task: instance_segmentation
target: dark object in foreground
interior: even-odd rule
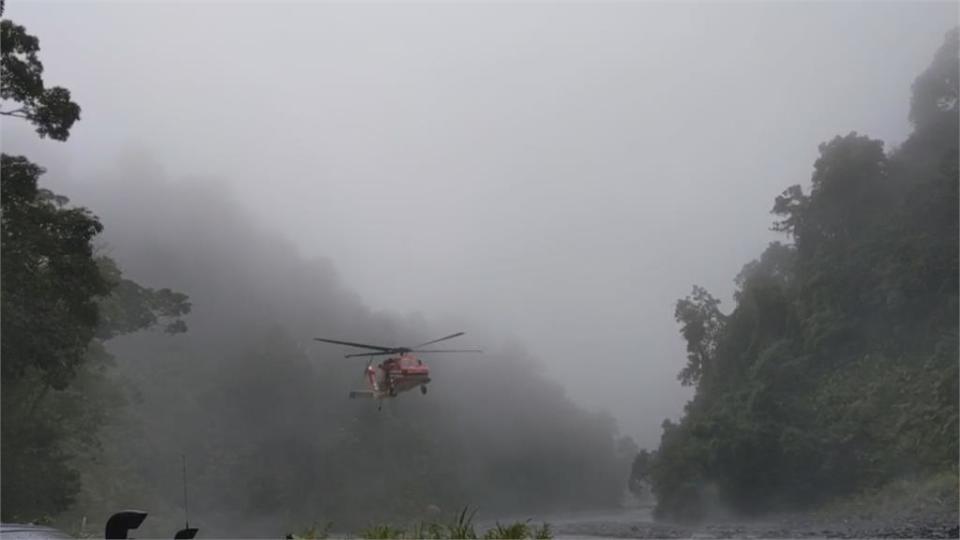
[[[33,524],[2,523],[0,527],[0,540],[60,540],[73,538],[68,534],[55,528]],[[129,531],[139,528],[147,516],[146,512],[134,510],[129,510],[113,514],[107,521],[104,538],[108,540],[119,539],[127,539]],[[200,529],[187,527],[176,532],[174,539],[179,540],[193,540]]]
[[[189,540],[194,539],[198,531],[198,528],[191,528],[187,527],[178,531],[177,532],[174,537],[175,540]]]
[[[114,539],[126,539],[129,530],[136,529],[140,526],[147,516],[146,512],[134,510],[129,510],[113,514],[107,521],[105,532],[105,539],[109,540]]]

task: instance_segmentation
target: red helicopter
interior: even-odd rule
[[[389,347],[321,338],[313,338],[317,341],[373,350],[377,352],[347,354],[344,358],[361,357],[371,357],[364,370],[364,374],[369,390],[351,391],[349,398],[368,397],[380,400],[396,397],[399,393],[414,389],[419,386],[422,394],[427,394],[427,384],[431,381],[429,367],[412,353],[461,353],[468,352],[481,353],[481,349],[420,349],[423,347],[464,335],[463,331],[410,347]],[[371,366],[375,356],[389,356],[376,367]]]

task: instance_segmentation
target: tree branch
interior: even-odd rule
[[[29,119],[29,114],[24,107],[19,109],[16,109],[8,111],[0,111],[0,115]]]

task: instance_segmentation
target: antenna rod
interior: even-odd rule
[[[186,462],[186,458],[185,454],[182,454],[182,466],[183,478],[184,500],[185,522],[185,529],[189,529],[188,499],[187,498],[187,483]]]

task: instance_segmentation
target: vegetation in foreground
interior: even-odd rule
[[[407,530],[386,525],[379,525],[368,528],[361,532],[360,537],[370,539],[402,538],[419,539],[548,539],[553,537],[549,524],[545,523],[539,526],[531,526],[529,520],[502,524],[498,523],[493,527],[481,534],[477,533],[472,524],[468,523],[465,527],[461,525],[440,524],[424,522],[418,522]]]
[[[817,517],[826,521],[836,521],[842,519],[868,521],[893,521],[913,523],[939,519],[946,522],[953,516],[952,522],[956,524],[955,514],[960,505],[960,494],[957,489],[957,470],[953,469],[919,478],[901,478],[888,483],[882,487],[866,490],[854,496],[837,499],[817,512]]]
[[[530,524],[530,520],[501,524],[497,522],[495,526],[481,534],[477,533],[473,521],[476,511],[465,507],[452,519],[445,523],[419,521],[406,528],[385,524],[375,524],[364,529],[356,536],[366,539],[552,539],[554,534],[549,524],[545,522],[538,526]],[[307,540],[329,538],[331,525],[330,523],[323,527],[314,525],[297,534],[289,534],[287,538]]]
[[[809,193],[794,185],[777,198],[772,212],[781,218],[773,228],[788,235],[792,244],[772,243],[759,259],[746,265],[737,277],[734,310],[722,313],[719,301],[699,286],[677,303],[675,315],[687,344],[688,362],[679,375],[682,384],[697,387],[680,423],[665,421],[659,450],[638,455],[630,483],[649,481],[658,500],[656,516],[676,520],[698,520],[717,507],[740,514],[820,507],[834,499],[856,496],[894,497],[899,478],[931,479],[956,495],[958,442],[958,146],[958,30],[952,30],[928,69],[916,79],[909,113],[915,131],[898,148],[885,152],[881,141],[853,133],[821,145]]]

